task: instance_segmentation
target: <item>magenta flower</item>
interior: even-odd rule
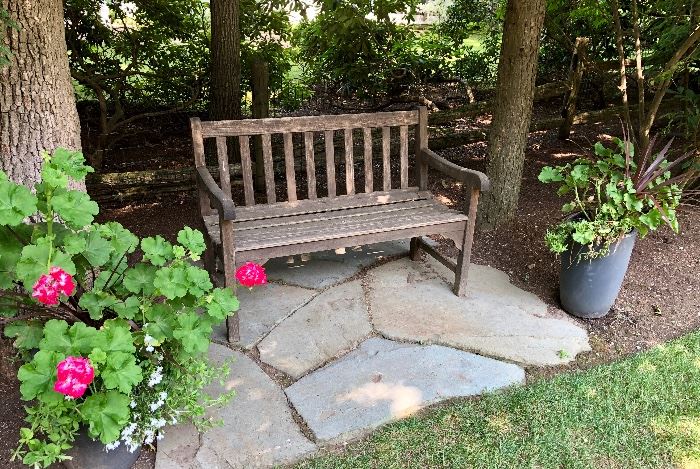
[[[58,267],[52,267],[48,274],[44,274],[39,278],[33,287],[32,296],[42,303],[51,306],[58,304],[60,293],[69,296],[75,292],[75,283],[73,277],[62,269]]]
[[[82,397],[88,386],[94,380],[94,369],[87,358],[69,356],[57,365],[57,380],[54,386],[54,390],[71,398],[77,398]]]
[[[263,267],[253,262],[248,262],[242,266],[236,271],[235,276],[240,284],[248,288],[264,284],[268,281]]]

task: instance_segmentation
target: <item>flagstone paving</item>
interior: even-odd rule
[[[575,359],[576,354],[590,349],[586,331],[571,320],[550,315],[541,299],[512,285],[507,274],[486,266],[471,265],[468,298],[458,298],[450,292],[454,274],[430,258],[415,263],[407,258],[408,242],[396,242],[273,260],[265,264],[270,284],[252,291],[239,290],[241,342],[230,347],[213,344],[209,354],[216,360],[235,357],[226,386],[237,390],[236,398],[213,415],[223,420],[223,425],[201,435],[192,427],[181,425],[169,428],[158,446],[156,469],[192,468],[267,467],[289,463],[312,454],[320,445],[348,441],[394,419],[405,417],[426,406],[456,397],[465,397],[524,382],[524,366],[555,365]],[[214,339],[225,340],[225,328],[214,330]]]

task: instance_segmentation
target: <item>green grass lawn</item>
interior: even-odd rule
[[[692,334],[623,361],[576,373],[564,374],[526,386],[488,395],[480,399],[454,403],[424,414],[386,426],[367,439],[354,444],[341,454],[330,454],[302,463],[300,467],[327,468],[365,467],[380,468],[402,467],[507,468],[700,468],[700,333]]]

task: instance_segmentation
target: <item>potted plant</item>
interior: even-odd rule
[[[546,242],[551,251],[561,255],[560,286],[560,299],[565,311],[583,318],[597,318],[608,314],[620,290],[636,238],[642,238],[665,223],[675,232],[679,230],[676,212],[685,184],[693,177],[694,171],[690,152],[669,163],[667,158],[672,141],[654,156],[653,141],[637,165],[635,161],[633,144],[626,139],[614,139],[615,148],[606,148],[600,141],[594,148],[597,159],[579,159],[563,166],[543,168],[539,175],[540,182],[559,184],[558,195],[569,198],[561,210],[568,216],[546,233]]]
[[[178,233],[176,245],[159,236],[140,239],[117,223],[93,223],[98,207],[85,192],[69,189],[69,180],[82,180],[93,169],[85,165],[81,153],[59,149],[52,155],[45,154],[40,181],[32,190],[13,183],[0,171],[0,307],[5,336],[11,337],[23,363],[18,372],[22,400],[27,401],[27,427],[20,430],[19,446],[13,456],[29,466],[42,467],[74,457],[85,461],[84,467],[93,467],[98,458],[110,457],[112,467],[130,467],[142,445],[153,445],[161,436],[162,426],[189,419],[202,429],[213,423],[204,417],[205,407],[226,402],[232,396],[231,392],[212,399],[203,390],[213,380],[227,375],[228,364],[214,367],[206,359],[212,327],[237,310],[239,304],[231,289],[214,288],[206,271],[194,265],[206,248],[201,232],[186,227]],[[92,447],[100,453],[81,455]],[[78,452],[70,448],[77,443],[83,445]]]

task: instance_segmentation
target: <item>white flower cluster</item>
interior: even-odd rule
[[[168,394],[164,391],[161,391],[159,395],[159,399],[149,405],[150,410],[153,411],[157,410],[159,408],[164,404]]]
[[[158,384],[162,381],[163,377],[163,368],[162,366],[158,366],[149,377],[148,386],[152,387]]]
[[[154,347],[159,345],[159,342],[153,337],[147,334],[144,337],[144,345],[146,345],[146,351],[148,352],[152,352],[154,351]]]

